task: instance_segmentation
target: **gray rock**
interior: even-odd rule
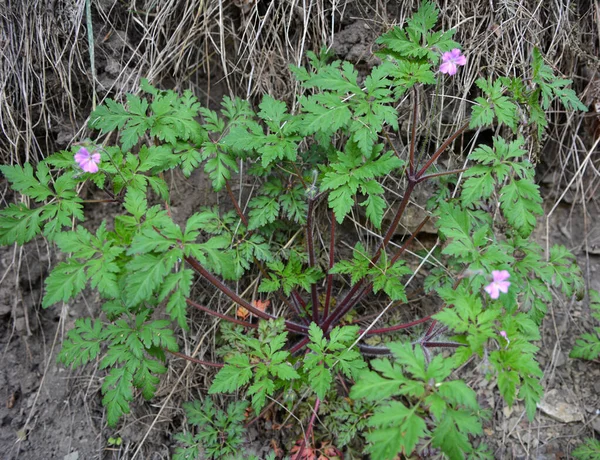
[[[548,416],[562,423],[568,423],[585,420],[583,412],[579,406],[573,402],[573,398],[564,390],[552,389],[546,393],[543,399],[538,403],[537,407]]]

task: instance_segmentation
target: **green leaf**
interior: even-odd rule
[[[104,337],[102,331],[102,323],[97,320],[93,322],[90,318],[75,320],[75,327],[69,331],[60,351],[57,357],[57,361],[69,366],[77,367],[86,364],[97,357],[100,352],[100,346]]]
[[[384,374],[381,377],[378,372],[366,371],[361,373],[356,383],[352,388],[350,395],[352,399],[364,398],[369,400],[376,401],[398,394],[402,385],[408,380],[404,376],[400,367],[392,365],[389,360],[379,360],[370,362],[373,365],[378,362],[378,371]]]
[[[600,456],[600,441],[593,438],[586,438],[584,443],[577,447],[572,453],[573,457],[579,460],[597,460]]]
[[[45,282],[46,286],[46,291],[42,303],[43,308],[47,308],[52,305],[61,301],[65,302],[74,297],[82,291],[86,284],[88,278],[85,272],[85,264],[79,262],[73,259],[67,262],[62,262],[54,268],[48,277]]]
[[[512,180],[500,190],[500,201],[502,211],[509,224],[515,228],[522,237],[528,237],[531,233],[536,224],[536,215],[540,215],[544,212],[541,206],[542,200],[538,186],[528,179]]]
[[[333,378],[330,370],[326,369],[324,365],[317,365],[310,370],[308,374],[308,379],[310,387],[314,390],[317,395],[321,400],[325,399],[326,395],[330,388]]]
[[[393,459],[399,452],[403,452],[405,456],[410,456],[419,440],[428,433],[427,427],[424,420],[415,413],[415,409],[409,409],[398,401],[391,401],[388,405],[378,408],[377,412],[369,419],[369,425],[378,428],[378,430],[366,436],[371,444],[368,448],[374,458],[386,458]],[[393,437],[398,440],[393,443],[386,443],[379,445],[381,441],[380,432],[390,433],[386,430],[380,430],[390,428],[395,428]]]
[[[30,209],[23,203],[17,204],[9,204],[7,208],[0,210],[0,245],[9,245],[15,243],[22,245],[36,237],[41,231],[41,214],[45,208]]]
[[[187,330],[186,313],[187,307],[186,298],[190,296],[192,282],[194,274],[192,270],[184,268],[174,273],[169,273],[160,289],[159,297],[159,301],[162,301],[171,293],[166,309],[172,320],[177,321],[179,325],[182,329]]]
[[[125,293],[128,305],[134,306],[145,300],[149,299],[155,290],[160,286],[170,269],[165,263],[164,258],[151,254],[143,254],[135,257],[127,264],[127,291]]]
[[[225,366],[217,373],[209,390],[209,394],[233,392],[237,390],[249,382],[253,375],[252,368],[248,356],[239,354],[237,354],[230,358]]]
[[[121,416],[130,412],[129,403],[133,400],[132,385],[133,376],[127,365],[122,367],[113,367],[106,377],[102,386],[102,391],[104,395],[102,402],[106,409],[107,422],[110,427],[115,427]]]
[[[0,171],[11,184],[12,189],[30,197],[39,202],[46,199],[54,194],[48,186],[49,181],[48,168],[44,163],[39,163],[37,174],[35,178],[33,168],[28,162],[23,167],[16,165],[11,166],[5,165],[0,165]]]
[[[264,226],[275,221],[279,215],[280,205],[278,199],[276,198],[265,196],[259,196],[252,199],[249,204],[250,210],[248,214],[248,230],[254,230]]]

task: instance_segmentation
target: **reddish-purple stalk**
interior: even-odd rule
[[[224,367],[224,364],[220,363],[215,363],[213,362],[200,360],[189,356],[182,353],[168,350],[165,350],[172,354],[188,361],[203,365],[209,366],[212,367],[220,368]]]
[[[337,313],[336,317],[332,320],[332,324],[335,324],[366,296],[373,290],[373,284],[369,283],[353,297],[348,299],[348,302],[344,308]],[[428,215],[411,234],[410,236],[403,244],[392,258],[389,265],[393,265],[401,256],[406,250],[417,234],[421,231],[425,224],[429,221],[430,217]]]
[[[328,273],[326,279],[326,291],[325,302],[324,307],[323,318],[327,317],[329,313],[329,309],[331,301],[331,296],[333,281],[333,276],[330,272],[333,267],[335,259],[334,255],[335,247],[335,213],[332,209],[331,214],[331,224],[330,239],[329,258]]]
[[[309,326],[310,323],[309,316],[306,308],[306,304],[302,298],[297,291],[292,291],[291,300],[290,305],[291,303],[292,308],[302,322]]]
[[[199,310],[207,313],[213,316],[215,316],[227,321],[240,325],[244,327],[257,329],[259,325],[251,323],[217,312],[199,304],[189,299],[186,299],[186,303],[191,306]]]
[[[415,90],[414,98],[413,115],[409,153],[409,167],[406,174],[408,184],[401,202],[393,220],[389,226],[370,263],[374,266],[382,255],[394,234],[409,203],[416,184],[432,178],[464,171],[460,170],[425,175],[426,172],[457,137],[468,127],[468,122],[460,128],[442,144],[420,170],[416,172],[415,158],[418,109],[418,96]],[[364,279],[357,282],[331,312],[330,310],[333,284],[332,275],[328,274],[326,278],[326,289],[323,314],[320,318],[317,284],[311,285],[312,320],[327,332],[343,318],[362,299],[372,291],[372,283],[367,283]],[[186,261],[201,275],[233,301],[261,319],[276,319],[276,317],[256,308],[227,287],[224,283],[201,266],[197,260],[186,256]],[[315,206],[315,199],[309,199],[306,233],[307,249],[310,267],[316,267],[316,259],[314,245],[313,223]],[[306,324],[310,323],[306,316],[306,304],[300,295],[294,290],[290,302],[285,302]],[[384,328],[374,329],[367,332],[368,335],[379,334],[409,328],[430,320],[431,315],[419,320]],[[416,235],[428,221],[426,217],[390,260],[393,265],[406,250]],[[334,260],[335,234],[335,216],[332,212],[329,264],[329,269],[333,268]],[[306,335],[308,331],[307,326],[287,320],[285,324],[287,331]],[[227,190],[238,215],[244,224],[248,223],[228,183],[226,183]],[[248,327],[254,327],[254,325],[222,315],[203,306],[202,310],[220,318]],[[310,340],[306,336],[289,349],[293,353],[302,349]]]
[[[306,239],[309,267],[314,268],[316,263],[315,256],[313,234],[313,229],[314,207],[315,201],[313,198],[309,198],[306,228]],[[319,302],[316,283],[312,283],[311,288],[312,314],[312,318],[313,322],[318,323],[319,321]]]
[[[416,88],[413,89],[414,97],[412,127],[411,134],[411,138],[409,154],[409,176],[413,176],[415,168],[415,161],[414,154],[416,146],[416,130],[417,126],[418,106],[418,92]]]
[[[292,457],[292,460],[299,460],[303,458],[302,454],[303,454],[305,448],[308,443],[308,439],[312,436],[312,432],[315,420],[319,409],[320,403],[320,399],[317,397],[311,418],[305,434],[305,436],[298,451],[295,456]]]
[[[260,310],[239,296],[214,275],[209,272],[196,260],[188,256],[189,257],[185,257],[186,262],[192,266],[197,272],[205,278],[215,287],[237,304],[241,306],[258,317],[266,320],[278,318]],[[300,333],[308,333],[308,328],[307,327],[288,320],[285,322],[286,328],[290,331]]]
[[[237,200],[234,195],[230,185],[229,181],[225,181],[226,188],[229,196],[235,208],[236,212],[246,227],[248,226],[248,221],[246,217],[242,211]]]

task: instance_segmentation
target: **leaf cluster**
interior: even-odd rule
[[[570,357],[591,360],[598,359],[600,356],[600,327],[594,327],[594,332],[581,335],[577,340],[570,354]],[[596,321],[600,322],[600,292],[591,289],[589,292],[591,315]]]
[[[246,409],[249,405],[244,401],[237,401],[229,404],[225,411],[216,408],[210,398],[206,398],[202,404],[198,399],[183,405],[189,423],[196,427],[197,433],[178,433],[173,436],[178,441],[184,445],[176,448],[173,460],[193,460],[199,458],[201,451],[206,458],[223,459],[232,459],[239,458],[239,452],[244,442],[245,429],[243,425],[246,418]]]
[[[365,436],[369,442],[367,451],[372,459],[394,459],[399,453],[409,457],[420,442],[430,442],[451,459],[461,459],[474,450],[468,436],[482,434],[480,419],[483,415],[477,402],[475,392],[460,380],[446,381],[453,369],[452,361],[438,355],[428,364],[420,347],[401,343],[391,343],[387,345],[394,356],[394,360],[380,359],[371,361],[372,370],[366,370],[361,373],[357,382],[352,388],[350,396],[354,399],[363,399],[379,403],[368,421],[370,432]]]
[[[144,310],[129,321],[120,319],[112,323],[104,324],[98,320],[93,321],[89,318],[77,320],[74,328],[69,331],[57,359],[65,365],[81,366],[99,357],[104,344],[106,350],[99,363],[101,369],[111,368],[102,385],[103,403],[107,411],[107,421],[110,426],[115,426],[121,416],[130,412],[129,405],[133,399],[133,387],[138,388],[145,399],[151,399],[156,391],[159,381],[158,375],[165,373],[167,369],[161,362],[165,361],[164,351],[178,351],[178,345],[169,321],[163,320],[150,320],[148,310]]]
[[[247,336],[242,338],[242,342],[237,345],[245,351],[232,354],[225,358],[225,365],[215,377],[208,394],[225,393],[236,391],[250,382],[251,384],[245,393],[252,398],[252,406],[257,415],[264,406],[267,397],[272,397],[275,391],[285,386],[288,381],[301,377],[290,361],[290,352],[283,350],[287,339],[287,333],[283,332],[283,320],[261,323],[258,337]]]

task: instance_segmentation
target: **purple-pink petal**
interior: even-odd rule
[[[92,154],[84,147],[83,147],[73,156],[78,165],[82,170],[86,172],[93,173],[98,172],[99,168],[98,165],[101,160],[101,155],[96,152]]]
[[[492,299],[497,299],[499,296],[499,292],[498,288],[495,283],[491,283],[484,288],[487,293],[489,294]]]
[[[492,277],[494,282],[501,282],[506,280],[510,277],[510,273],[506,270],[502,270],[500,271],[492,271]]]
[[[494,270],[492,273],[492,282],[488,285],[484,287],[485,291],[489,294],[492,299],[497,299],[502,291],[502,293],[507,293],[511,283],[506,280],[510,277],[510,273],[506,270],[498,271]]]
[[[440,65],[440,69],[439,69],[441,73],[445,73],[450,75],[454,75],[457,71],[457,67],[453,63],[449,61],[450,62],[445,62]]]
[[[442,55],[442,63],[439,69],[441,73],[445,73],[451,75],[455,75],[457,71],[457,65],[466,65],[466,57],[462,55],[460,49],[456,48],[448,52],[444,52]]]

